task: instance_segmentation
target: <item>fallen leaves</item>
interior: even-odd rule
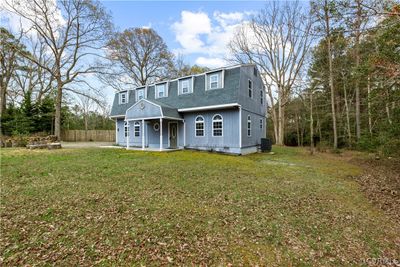
[[[370,205],[365,205],[363,196],[347,177],[353,174],[340,160],[320,158],[316,161],[285,147],[275,155],[273,161],[282,161],[286,164],[270,164],[269,155],[257,154],[244,157],[239,157],[188,151],[164,154],[116,150],[102,150],[98,149],[34,153],[27,155],[28,151],[9,150],[2,157],[2,172],[1,233],[1,265],[130,265],[232,265],[272,266],[321,265],[347,265],[359,263],[360,258],[375,255],[393,256],[400,246],[393,241],[399,238],[398,228]]]

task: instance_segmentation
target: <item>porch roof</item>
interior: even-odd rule
[[[141,99],[129,108],[126,110],[125,120],[153,119],[162,118],[172,119],[179,120],[183,120],[177,109],[160,102],[153,100]]]

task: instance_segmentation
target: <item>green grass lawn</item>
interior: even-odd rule
[[[376,207],[369,203],[352,177],[360,174],[362,170],[339,156],[321,154],[311,157],[305,150],[290,148],[274,148],[276,155],[260,154],[235,156],[189,151],[165,153],[130,151],[119,149],[66,149],[51,151],[32,151],[24,149],[1,149],[1,265],[45,264],[68,265],[162,265],[166,264],[251,265],[360,265],[363,259],[374,257],[399,257],[400,228]]]

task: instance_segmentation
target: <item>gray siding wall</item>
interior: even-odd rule
[[[141,133],[140,131],[140,136],[136,137],[134,135],[134,122],[130,120],[129,125],[130,125],[129,132],[129,145],[132,146],[141,146],[142,144],[142,134],[143,129],[141,121],[138,123],[140,123],[140,127]],[[117,132],[118,136],[117,141],[118,141],[118,145],[125,146],[126,146],[127,138],[125,135],[124,123],[125,123],[124,119],[118,119],[117,122],[118,131]],[[145,144],[149,143],[148,142],[148,141],[145,134]],[[147,130],[145,126],[145,131]]]
[[[257,76],[254,75],[254,66],[247,66],[241,68],[240,79],[239,102],[243,108],[252,112],[265,116],[266,112],[266,96],[263,83],[259,73],[257,71]],[[249,78],[253,83],[253,93],[252,98],[249,97],[248,90],[248,84]],[[263,104],[261,104],[261,95],[260,91],[264,92],[263,93]]]
[[[184,116],[186,127],[186,147],[193,148],[197,148],[206,147],[210,149],[229,147],[232,148],[240,148],[239,135],[239,109],[229,109],[224,110],[202,111],[190,113],[185,113]],[[223,118],[223,137],[212,137],[212,119],[215,114],[220,114]],[[199,115],[203,116],[205,122],[204,129],[205,129],[203,137],[195,137],[195,118]]]
[[[265,117],[246,110],[242,109],[242,143],[242,147],[245,148],[247,147],[259,145],[261,142],[261,138],[265,138],[266,134],[266,119]],[[251,121],[251,136],[247,136],[247,121],[248,115],[250,115]],[[260,125],[260,119],[264,120],[263,121],[263,127],[261,130]]]
[[[159,120],[153,120],[149,121],[145,121],[145,129],[144,127],[145,135],[145,147],[159,148],[160,138],[160,131],[155,131],[153,127],[155,123],[159,123]],[[122,146],[126,146],[126,139],[124,129],[124,119],[117,119],[117,129],[118,127],[117,133],[118,137],[117,140],[117,144]],[[139,137],[134,137],[134,122],[130,120],[130,141],[129,146],[135,146],[142,147],[142,132],[141,132]],[[168,148],[168,123],[171,121],[163,119],[163,148]],[[183,122],[178,121],[178,146],[183,148],[184,136],[183,138],[184,131]],[[141,121],[139,121],[139,122],[141,126]],[[142,126],[140,130],[142,131]]]
[[[168,147],[169,135],[169,131],[168,124],[171,122],[178,122],[178,127],[178,131],[177,144],[179,147],[183,147],[183,122],[179,121],[165,120],[164,118],[163,120],[162,126],[163,130],[163,148],[167,148]],[[159,148],[160,138],[160,131],[155,131],[153,127],[156,122],[159,123],[159,120],[153,120],[148,123],[148,141],[147,146],[155,148]]]
[[[160,129],[159,131],[155,131],[153,127],[155,123],[159,123],[159,120],[153,120],[148,123],[148,144],[146,144],[150,147],[157,148],[159,148],[160,140]],[[168,132],[168,125],[166,120],[163,120],[162,126],[163,140],[163,147],[166,148],[168,144],[168,136],[167,138]]]
[[[117,119],[116,134],[116,136],[117,144],[122,145],[126,144],[126,141],[124,133],[124,119]]]
[[[139,103],[131,108],[127,110],[127,119],[138,118],[153,117],[157,117],[161,116],[161,111],[159,106],[153,104],[146,101],[142,101],[142,103]],[[140,107],[143,103],[144,104],[144,108]]]

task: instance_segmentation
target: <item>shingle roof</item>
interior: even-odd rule
[[[181,118],[181,116],[176,108],[170,106],[164,103],[154,100],[149,100],[149,101],[154,103],[160,106],[162,110],[163,116],[167,117],[180,118]]]
[[[169,82],[168,97],[155,99],[155,85],[148,86],[147,91],[147,100],[163,106],[163,113],[165,109],[166,114],[174,114],[173,118],[178,114],[176,109],[185,108],[189,108],[205,106],[237,103],[239,98],[238,94],[240,85],[240,66],[226,69],[225,70],[224,88],[213,90],[205,90],[205,74],[191,76],[195,79],[194,84],[193,93],[181,95],[178,95],[178,80],[173,80]],[[124,116],[127,109],[135,103],[135,90],[129,90],[128,104],[118,104],[118,92],[115,95],[111,112],[111,116]]]

